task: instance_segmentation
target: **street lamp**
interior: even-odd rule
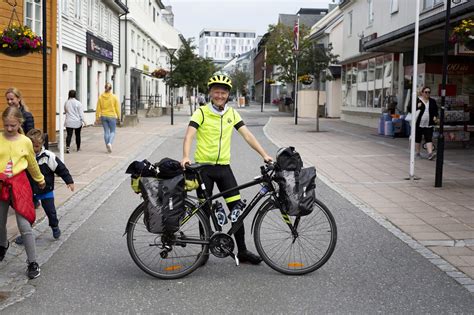
[[[173,59],[174,53],[178,50],[175,48],[165,48],[170,58],[170,72],[168,81],[169,93],[170,114],[171,118],[171,125],[175,124],[174,123],[173,101],[174,94],[173,96],[171,95],[172,87],[172,79],[173,63]]]
[[[435,187],[442,187],[442,179],[444,156],[444,116],[446,92],[447,68],[447,63],[449,43],[448,41],[449,37],[450,16],[451,8],[451,2],[455,4],[459,4],[462,0],[448,0],[446,4],[446,9],[445,24],[443,57],[442,72],[441,104],[440,112],[439,131],[438,144],[436,164],[435,179]]]

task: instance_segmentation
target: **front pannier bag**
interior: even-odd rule
[[[314,167],[302,168],[303,163],[299,154],[293,147],[287,147],[279,150],[277,154],[277,171],[275,175],[275,179],[279,184],[279,201],[290,216],[304,216],[309,214],[312,212],[315,199],[315,185],[316,171]]]

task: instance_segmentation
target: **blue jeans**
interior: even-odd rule
[[[115,136],[116,122],[116,118],[101,116],[101,120],[104,130],[104,138],[105,144],[112,144],[114,140]]]

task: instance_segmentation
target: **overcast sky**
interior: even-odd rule
[[[327,8],[331,0],[222,0],[218,1],[212,0],[163,0],[163,4],[172,6],[175,18],[175,28],[179,30],[186,38],[195,37],[195,44],[199,44],[197,40],[200,32],[203,28],[218,28],[241,29],[254,30],[259,35],[266,33],[269,24],[274,24],[277,22],[279,13],[292,14],[296,14],[300,8]]]

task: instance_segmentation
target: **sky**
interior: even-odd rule
[[[198,44],[198,39],[200,31],[204,28],[217,28],[240,29],[255,31],[257,35],[262,35],[266,33],[269,24],[276,24],[279,13],[292,14],[296,14],[300,8],[328,8],[328,4],[333,0],[222,0],[218,1],[214,0],[163,0],[163,4],[172,6],[175,19],[175,28],[181,32],[186,39],[193,37],[195,38],[194,44]]]

